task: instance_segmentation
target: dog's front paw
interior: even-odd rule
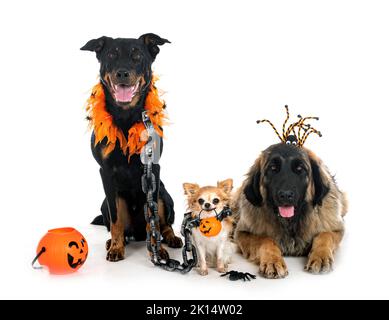
[[[268,255],[270,256],[261,259],[260,263],[259,274],[264,277],[268,279],[278,279],[285,278],[288,274],[288,272],[287,267],[283,258],[281,257],[276,256],[272,255]]]
[[[227,273],[228,271],[228,264],[222,259],[217,259],[216,270],[220,273]]]
[[[169,254],[167,250],[162,247],[161,248],[159,253],[162,260],[169,260],[170,256],[169,258]]]
[[[108,252],[111,247],[112,240],[110,239],[109,238],[106,242],[106,252],[107,250]]]
[[[183,247],[183,243],[182,239],[174,235],[175,236],[168,237],[166,240],[167,245],[171,248],[181,248]]]
[[[228,272],[228,266],[224,265],[221,265],[217,267],[217,272],[222,273],[223,273],[223,274]]]
[[[169,260],[169,258],[170,258],[168,253],[166,249],[164,249],[161,245],[160,249],[159,254],[160,259],[163,260]],[[152,252],[149,251],[149,254],[151,258],[152,256]]]
[[[304,269],[309,272],[313,274],[328,273],[333,270],[332,269],[332,268],[334,260],[331,250],[327,248],[317,248],[309,254],[308,261]]]
[[[113,244],[112,243],[110,247],[108,250],[106,260],[112,262],[117,262],[123,260],[124,260],[125,253],[125,249],[123,245],[122,246]]]
[[[200,268],[198,271],[201,276],[207,276],[208,274],[209,273],[207,268]]]

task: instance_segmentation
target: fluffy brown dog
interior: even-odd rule
[[[334,253],[342,239],[344,232],[344,226],[343,217],[347,211],[347,201],[344,193],[339,190],[334,179],[327,168],[315,154],[306,148],[302,148],[289,144],[280,143],[272,146],[263,152],[252,167],[245,182],[236,195],[234,206],[239,220],[235,233],[235,240],[244,257],[259,265],[259,273],[266,278],[283,278],[289,274],[283,256],[303,256],[308,255],[308,261],[304,269],[314,274],[331,271],[334,259]]]

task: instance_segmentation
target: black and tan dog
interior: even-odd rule
[[[324,164],[314,153],[307,149],[290,143],[282,143],[271,146],[263,152],[249,171],[247,179],[236,195],[235,208],[239,215],[239,220],[235,234],[235,239],[244,257],[259,265],[259,273],[267,278],[283,278],[289,274],[283,256],[309,256],[305,269],[312,273],[327,272],[331,270],[334,259],[334,252],[337,248],[343,236],[344,230],[343,217],[347,210],[347,201],[345,195],[339,189],[335,181]]]
[[[146,237],[146,224],[144,214],[144,206],[146,199],[141,187],[141,177],[143,173],[143,169],[139,154],[141,149],[130,150],[135,146],[139,146],[139,141],[132,141],[140,138],[135,134],[140,130],[130,131],[142,126],[142,114],[149,99],[156,99],[159,104],[158,97],[148,97],[154,90],[151,66],[159,52],[159,47],[169,41],[154,34],[146,34],[137,39],[115,39],[107,37],[91,40],[80,49],[95,52],[100,65],[100,83],[92,94],[90,103],[93,110],[95,119],[88,119],[93,121],[94,129],[92,136],[92,154],[100,166],[100,171],[106,196],[101,207],[102,215],[95,219],[94,224],[104,224],[111,232],[111,240],[107,241],[107,261],[118,261],[124,259],[125,253],[125,244],[127,239],[133,238],[137,241],[144,241]],[[161,186],[159,202],[160,230],[165,242],[171,247],[176,248],[183,246],[180,238],[176,237],[171,227],[174,221],[174,205],[172,199],[161,181]],[[162,248],[161,257],[167,257],[167,251]],[[159,116],[156,111],[151,117]],[[105,126],[105,121],[111,121]],[[131,138],[133,145],[129,144]],[[104,101],[95,100],[100,98]]]

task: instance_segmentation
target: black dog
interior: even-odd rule
[[[95,52],[100,65],[100,80],[104,89],[106,110],[112,116],[113,122],[120,131],[125,135],[134,124],[142,122],[142,114],[145,104],[145,100],[150,89],[152,78],[151,66],[159,51],[159,46],[170,42],[154,34],[146,34],[137,39],[114,39],[107,37],[91,40],[80,49]],[[107,260],[115,262],[124,259],[126,239],[134,238],[137,242],[146,240],[146,224],[144,216],[144,206],[146,199],[141,187],[141,177],[143,173],[143,166],[138,154],[132,155],[130,163],[120,147],[117,140],[115,148],[108,156],[104,156],[107,139],[103,140],[95,146],[95,134],[92,134],[92,154],[100,166],[100,172],[106,196],[101,207],[102,215],[96,218],[92,223],[106,226],[111,232],[112,239],[107,242]],[[174,222],[174,202],[161,181],[159,204],[160,227],[163,238],[169,247],[178,248],[183,246],[180,238],[176,237],[171,226]],[[167,258],[166,250],[161,249],[161,256]]]

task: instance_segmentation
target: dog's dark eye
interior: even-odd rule
[[[131,54],[131,59],[135,62],[140,62],[142,58],[142,56],[139,52],[135,52]]]
[[[205,200],[200,198],[198,201],[199,204],[202,205],[205,203]]]
[[[116,58],[116,54],[117,53],[112,52],[108,53],[108,57],[111,59],[115,59]]]
[[[278,173],[281,169],[281,160],[277,158],[275,159],[273,159],[269,164],[267,168],[267,171],[270,173]]]
[[[213,204],[216,205],[220,203],[220,200],[216,198],[214,199],[213,200]]]
[[[301,164],[296,164],[294,170],[297,174],[301,174],[304,170],[304,166]]]

